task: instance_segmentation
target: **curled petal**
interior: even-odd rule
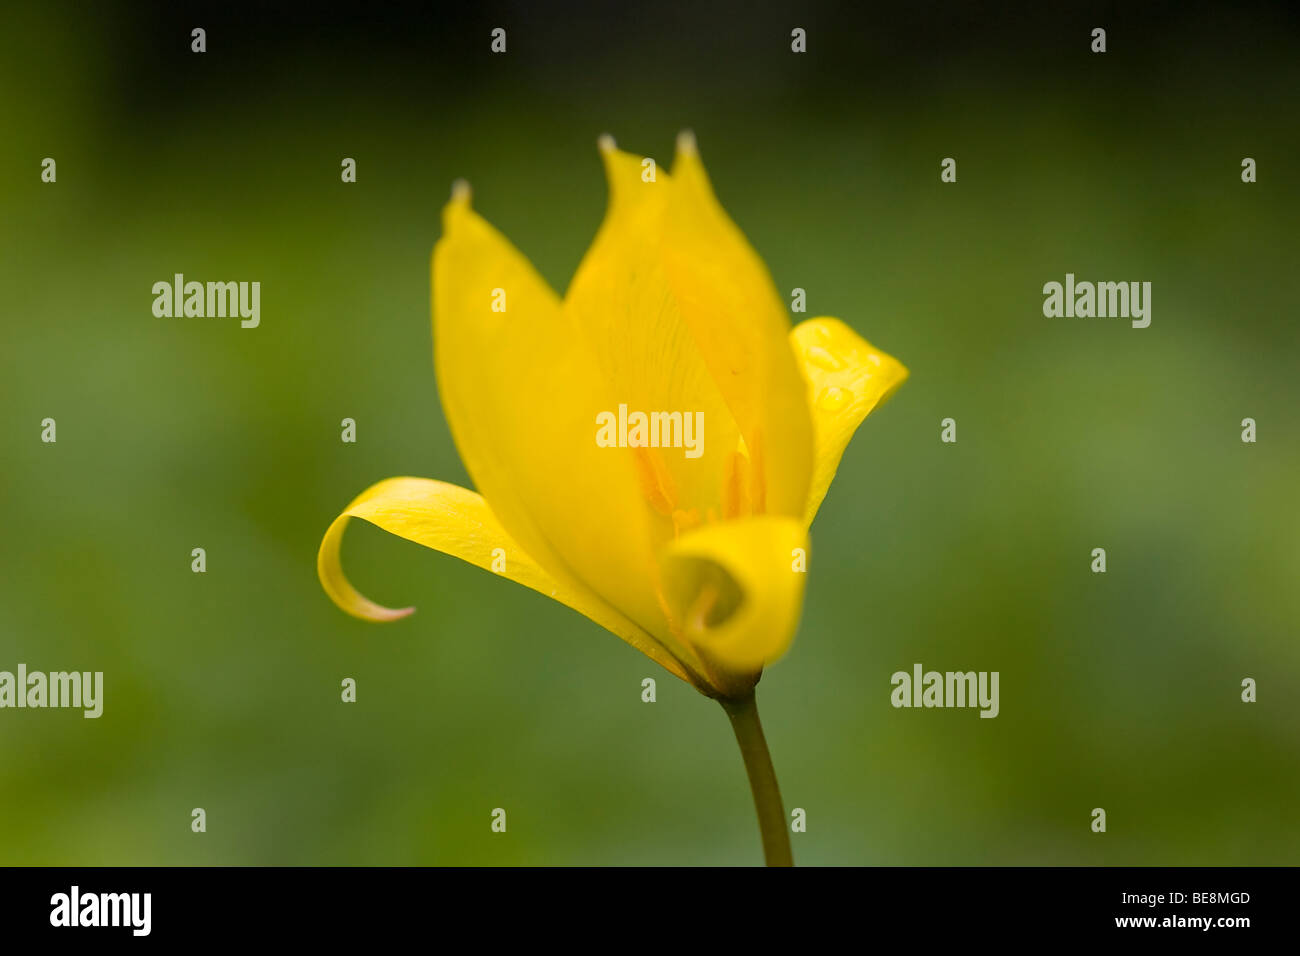
[[[819,317],[806,320],[791,330],[790,341],[806,381],[814,431],[814,465],[805,514],[805,522],[810,525],[826,494],[848,442],[865,417],[892,394],[908,378],[908,371],[899,361],[875,348],[846,324],[835,318]]]
[[[458,486],[429,479],[402,477],[381,481],[357,497],[332,523],[322,542],[318,556],[318,573],[324,589],[339,607],[358,618],[375,621],[396,620],[413,612],[414,608],[389,609],[372,602],[354,589],[341,569],[340,548],[346,525],[352,517],[364,519],[388,532],[494,572],[567,605],[628,642],[679,677],[691,681],[686,670],[660,644],[594,594],[562,584],[550,576],[507,534],[480,495]]]
[[[709,525],[683,535],[667,549],[664,562],[666,589],[684,639],[694,647],[704,661],[723,673],[714,682],[725,687],[728,675],[750,675],[751,684],[763,667],[782,655],[794,637],[801,612],[806,575],[808,539],[802,520],[768,515]]]

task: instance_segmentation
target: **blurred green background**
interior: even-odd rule
[[[468,483],[439,407],[430,354],[428,259],[450,181],[469,177],[477,205],[562,291],[600,222],[604,198],[596,135],[668,162],[677,130],[694,128],[721,200],[767,262],[779,289],[806,288],[810,315],[837,315],[912,368],[912,380],[858,432],[817,522],[803,627],[789,655],[766,673],[758,695],[787,806],[808,811],[794,854],[802,864],[1294,864],[1300,862],[1300,506],[1298,19],[1280,6],[970,10],[931,4],[898,9],[700,2],[677,7],[490,5],[481,8],[114,5],[9,7],[0,35],[3,546],[0,550],[0,669],[104,671],[105,713],[0,710],[0,864],[750,864],[762,859],[742,762],[721,709],[582,617],[530,591],[357,522],[347,536],[344,565],[363,594],[419,613],[387,627],[354,621],[333,607],[315,580],[315,549],[334,514],[371,482],[404,473]],[[1001,714],[891,708],[889,676],[913,665],[1001,671]],[[236,320],[154,318],[150,287],[173,276],[262,282],[261,328],[243,331]],[[1152,323],[1043,317],[1041,285],[1071,271],[1081,279],[1152,281]],[[1089,53],[1091,27],[1107,27],[1109,53]],[[508,29],[508,54],[487,52],[493,26]],[[1091,548],[1107,548],[1109,573],[1089,573]],[[809,53],[788,52],[792,27],[808,30]],[[189,53],[191,27],[208,30],[208,53]],[[956,418],[959,443],[941,444],[939,421]],[[358,183],[340,183],[342,157],[357,158]],[[939,162],[957,159],[958,183],[940,184]],[[658,678],[658,703],[640,702],[644,676]],[[58,160],[57,184],[39,182],[43,157]],[[358,680],[358,703],[340,703],[342,678]],[[357,444],[339,441],[341,418],[358,421]],[[190,832],[191,808],[206,808],[208,833]],[[1091,808],[1107,809],[1108,833],[1091,833]],[[1258,160],[1258,183],[1239,181],[1244,156]],[[1258,444],[1239,441],[1245,416],[1258,420]],[[1242,678],[1258,680],[1258,703],[1240,702]],[[508,810],[508,833],[490,832],[492,808]],[[44,417],[57,419],[58,444],[39,441]],[[193,547],[207,549],[207,574],[190,572]]]

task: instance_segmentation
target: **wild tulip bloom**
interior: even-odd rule
[[[671,176],[600,139],[610,194],[605,220],[562,300],[503,236],[472,210],[468,186],[455,185],[432,261],[434,356],[443,409],[477,492],[431,479],[404,477],[381,481],[358,496],[327,529],[317,566],[324,589],[343,610],[364,619],[387,622],[413,612],[383,608],[359,594],[341,573],[340,544],[347,521],[359,517],[395,534],[488,569],[566,604],[618,636],[726,708],[745,757],[769,864],[791,862],[786,821],[754,703],[754,688],[764,668],[786,651],[797,628],[803,600],[809,529],[854,429],[907,377],[907,370],[835,318],[812,318],[791,329],[782,299],[760,259],[716,200],[690,134],[680,136]],[[679,428],[698,424],[693,448],[684,448]],[[661,426],[660,441],[647,441],[646,420]]]

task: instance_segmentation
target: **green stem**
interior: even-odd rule
[[[755,803],[766,862],[767,866],[793,866],[793,858],[785,814],[777,780],[758,714],[754,692],[738,698],[722,698],[720,701],[729,718],[743,757]]]

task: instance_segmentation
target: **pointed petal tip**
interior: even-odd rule
[[[472,192],[469,182],[463,178],[457,178],[451,185],[450,195],[451,201],[459,203],[468,203],[472,197]]]
[[[381,606],[358,595],[360,602],[343,605],[338,605],[345,611],[353,616],[369,622],[378,623],[385,623],[400,620],[413,614],[417,608],[411,607],[394,609]]]
[[[611,153],[617,149],[617,145],[613,136],[607,133],[602,133],[597,140],[597,146],[599,151],[604,154]]]
[[[693,156],[698,155],[697,143],[693,131],[689,129],[684,129],[678,133],[676,144],[678,153],[684,156]]]
[[[385,607],[367,599],[350,584],[342,570],[340,550],[344,531],[353,516],[352,509],[356,507],[358,501],[364,502],[364,494],[333,521],[323,537],[317,559],[317,571],[320,582],[327,595],[340,609],[357,618],[373,622],[384,622],[398,620],[415,612],[414,606],[396,609]]]

